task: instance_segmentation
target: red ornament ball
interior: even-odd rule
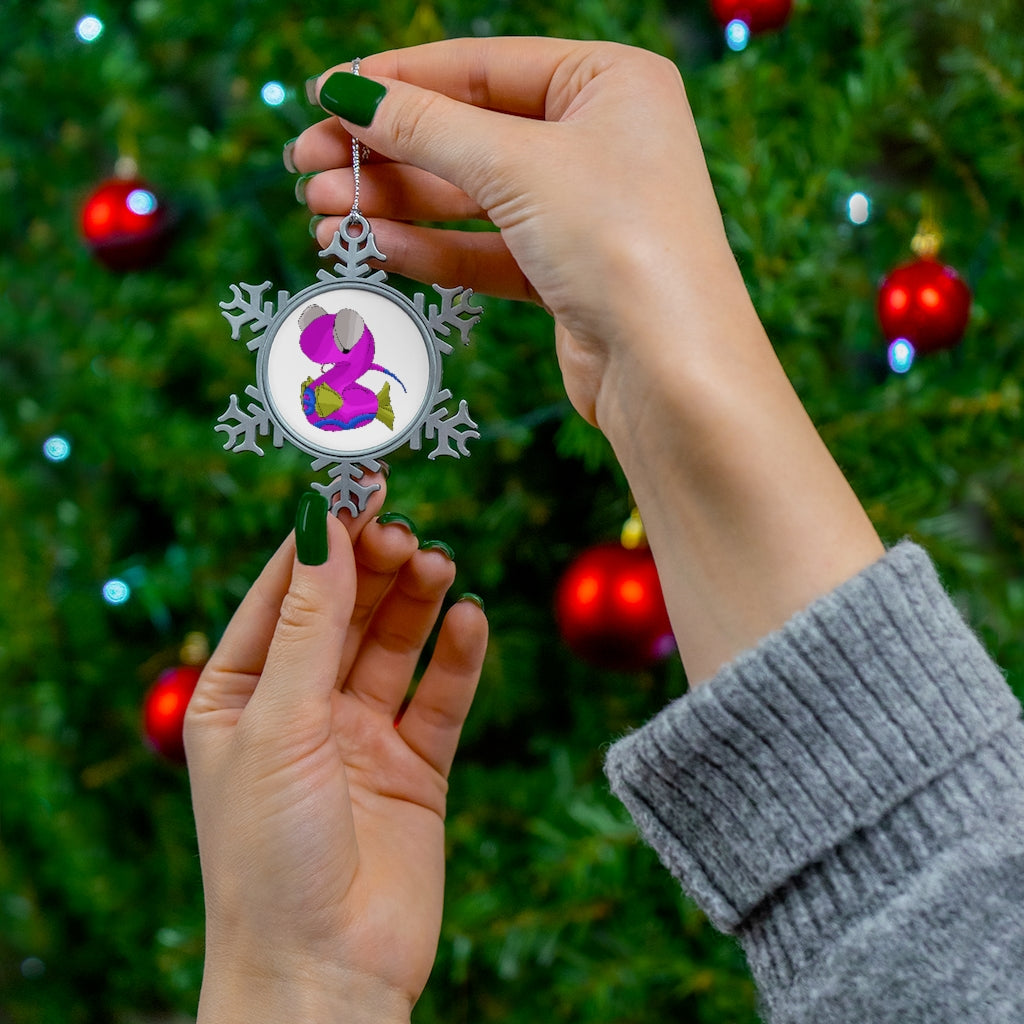
[[[152,265],[163,255],[169,221],[165,207],[146,183],[136,178],[115,178],[104,182],[88,197],[81,211],[81,227],[83,238],[95,256],[111,269],[120,271],[140,269]]]
[[[792,8],[792,0],[711,0],[712,12],[723,28],[738,20],[746,24],[752,34],[781,28],[789,18]]]
[[[185,762],[183,727],[186,710],[202,670],[194,666],[180,666],[165,670],[157,679],[145,696],[143,710],[143,732],[150,747],[169,760],[181,763]]]
[[[897,267],[882,282],[878,295],[877,310],[880,323],[887,340],[891,342],[901,338],[909,340],[917,353],[927,353],[955,347],[962,339],[970,314],[971,294],[967,285],[954,269],[931,257],[924,257]]]
[[[628,549],[617,543],[606,543],[588,549],[571,564],[559,584],[556,596],[556,615],[562,637],[571,650],[585,660],[604,668],[633,671],[649,667],[675,650],[674,638],[653,558],[648,548]]]

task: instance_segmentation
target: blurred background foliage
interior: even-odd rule
[[[731,54],[702,0],[504,0],[278,1],[100,0],[88,10],[69,0],[5,0],[0,74],[0,334],[0,1022],[82,1024],[184,1019],[194,1012],[203,957],[201,889],[185,772],[151,754],[139,738],[141,697],[191,629],[215,639],[264,560],[288,529],[309,463],[292,450],[228,457],[212,427],[230,395],[252,380],[252,355],[231,339],[218,307],[232,281],[269,279],[294,292],[311,281],[317,259],[279,151],[315,117],[302,98],[304,79],[331,64],[386,48],[460,35],[545,34],[614,39],[655,49],[677,61],[685,77],[735,250],[780,358],[886,540],[910,535],[924,544],[1019,693],[1024,692],[1024,480],[1021,423],[1024,144],[1024,59],[1016,0],[799,0],[787,27]],[[553,588],[574,552],[615,535],[628,510],[626,485],[601,437],[575,417],[565,401],[543,313],[490,299],[473,347],[447,360],[446,379],[484,427],[470,460],[429,463],[419,455],[395,455],[388,504],[456,548],[461,589],[485,595],[495,638],[452,784],[448,908],[435,975],[416,1013],[419,1021],[753,1022],[754,991],[736,944],[714,933],[639,842],[599,772],[603,746],[686,689],[677,660],[634,676],[586,667],[562,647],[550,613]],[[910,237],[929,208],[946,234],[942,256],[969,280],[976,302],[963,346],[890,375],[873,307],[879,278],[909,255]],[[162,263],[150,270],[112,274],[81,243],[77,215],[84,198],[125,154],[176,212],[176,234]],[[858,188],[872,197],[873,217],[860,227],[846,219],[846,198]],[[133,598],[116,608],[101,600],[102,583],[115,575],[132,583]],[[43,440],[57,432],[72,441],[72,456],[58,465],[42,458]],[[87,12],[104,20],[104,35],[86,46],[73,29]],[[269,108],[259,94],[269,79],[286,84],[287,101]]]

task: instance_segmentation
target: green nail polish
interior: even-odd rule
[[[293,174],[297,173],[297,169],[295,165],[293,156],[295,144],[297,141],[297,137],[287,141],[284,145],[282,152],[282,160],[285,167],[288,172]]]
[[[306,204],[306,198],[305,193],[308,182],[317,175],[317,171],[300,176],[297,180],[295,186],[295,197],[298,202],[304,205]]]
[[[386,525],[396,523],[403,525],[415,536],[417,532],[414,522],[407,516],[401,513],[394,512],[390,512],[378,516],[377,522],[382,525]]]
[[[296,516],[295,532],[297,557],[303,565],[320,565],[327,561],[328,555],[327,521],[327,500],[323,495],[316,492],[306,492],[301,497]]]
[[[427,551],[437,550],[443,553],[449,560],[454,561],[455,557],[454,551],[451,546],[445,542],[438,540],[427,540],[421,542],[419,545],[420,550]]]
[[[476,605],[483,611],[485,611],[485,607],[483,599],[478,595],[470,592],[466,592],[459,596],[456,603],[467,601]]]
[[[319,102],[324,109],[360,126],[365,127],[370,125],[380,103],[386,94],[386,88],[373,80],[346,72],[336,72],[328,78],[320,89]]]
[[[310,237],[317,241],[317,228],[320,223],[327,218],[323,215],[315,215],[310,219],[308,227]]]

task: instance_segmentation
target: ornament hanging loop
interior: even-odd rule
[[[357,210],[353,209],[342,222],[341,232],[346,241],[356,245],[364,241],[370,233],[370,224]]]

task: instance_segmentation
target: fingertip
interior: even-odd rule
[[[326,520],[330,553],[330,557],[334,557],[336,552],[351,552],[354,546],[354,540],[347,522],[342,521],[338,515],[327,515]]]
[[[435,615],[440,611],[441,602],[455,580],[456,570],[455,564],[445,552],[435,547],[414,550],[408,560],[399,570],[399,585],[403,591],[418,601],[432,602],[436,604]]]
[[[456,603],[468,602],[477,606],[482,612],[486,612],[485,603],[482,597],[472,592],[465,592],[456,599]]]
[[[489,622],[484,609],[482,599],[476,594],[462,594],[445,615],[442,627],[452,645],[467,662],[482,663],[489,636]]]
[[[348,506],[338,505],[333,508],[333,518],[342,524],[354,547],[367,525],[375,519],[386,498],[386,474],[380,471],[368,472],[367,471],[360,480],[361,485],[375,488],[368,496],[365,507],[354,516]]]
[[[323,109],[360,128],[368,128],[376,116],[377,110],[387,93],[387,86],[356,72],[354,68],[347,71],[335,71],[319,82],[317,90],[317,100]]]
[[[418,542],[414,532],[406,525],[405,518],[392,515],[391,519],[381,516],[368,521],[358,536],[355,547],[357,562],[372,572],[393,575],[413,556],[417,549]]]

